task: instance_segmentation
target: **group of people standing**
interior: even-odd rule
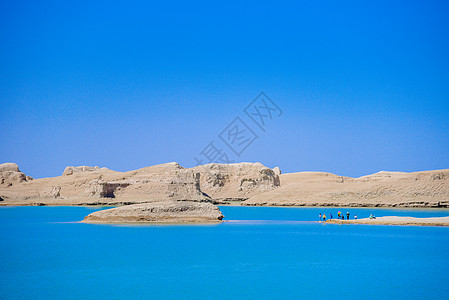
[[[327,217],[326,214],[321,214],[320,212],[319,216],[319,220],[325,222]],[[345,217],[343,213],[340,212],[342,211],[338,211],[338,219],[345,220]],[[350,214],[348,211],[346,214],[346,219],[349,220],[350,218]],[[329,213],[329,219],[333,219],[333,217],[332,213]],[[354,219],[357,219],[357,215],[354,215]]]

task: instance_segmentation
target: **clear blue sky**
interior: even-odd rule
[[[179,1],[119,1],[1,1],[0,9],[0,162],[16,162],[25,173],[37,178],[60,175],[66,165],[96,165],[124,171],[175,160],[187,168],[196,164],[194,158],[210,141],[219,141],[218,134],[236,117],[240,117],[259,137],[238,157],[232,157],[237,161],[261,162],[270,167],[279,166],[284,172],[305,171],[326,171],[348,176],[359,176],[383,170],[408,171],[449,168],[449,6],[447,1],[231,1],[216,2]],[[255,126],[242,110],[263,90],[282,110],[284,114],[269,121],[264,132]]]

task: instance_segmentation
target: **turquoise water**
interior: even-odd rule
[[[216,225],[172,226],[118,226],[75,223],[97,209],[78,207],[0,207],[0,299],[201,299],[357,299],[449,299],[449,228],[317,224],[318,214],[332,212],[335,217],[338,209],[314,208],[220,207],[227,219],[232,221]],[[352,216],[355,212],[360,219],[372,213],[377,216],[396,215],[428,217],[435,216],[449,216],[449,210],[424,210],[349,209]]]

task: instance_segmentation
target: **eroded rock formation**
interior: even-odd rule
[[[119,172],[99,167],[66,167],[67,175],[51,178],[29,180],[15,164],[0,164],[0,170],[2,181],[0,185],[0,205],[110,205],[133,204],[149,202],[177,200],[219,203],[228,203],[232,200],[238,200],[244,205],[307,206],[395,207],[449,207],[449,170],[440,170],[410,173],[398,172],[380,172],[358,178],[345,177],[323,172],[303,172],[278,175],[281,170],[268,168],[259,163],[211,164],[186,169],[176,163],[168,163],[126,172]]]
[[[168,223],[191,223],[218,222],[222,220],[223,216],[218,207],[210,203],[204,203],[185,201],[161,201],[158,202],[130,205],[95,212],[85,217],[84,222],[89,223],[110,223],[145,222]]]
[[[104,167],[102,168],[101,168],[97,166],[93,167],[87,166],[79,166],[75,167],[73,166],[70,166],[66,167],[62,175],[65,176],[72,175],[75,173],[89,172],[100,171],[105,171],[110,169]]]
[[[266,167],[259,163],[237,163],[235,164],[208,164],[195,167],[191,169],[200,172],[200,184],[201,190],[213,199],[218,200],[224,200],[228,199],[237,200],[244,200],[257,194],[272,190],[280,186],[279,176],[275,174],[272,169]]]
[[[279,167],[277,167],[273,168],[273,170],[274,174],[280,176],[281,175],[281,171]]]
[[[166,200],[211,201],[209,197],[200,190],[200,175],[198,171],[184,168],[176,163],[168,163],[126,172],[117,172],[105,168],[73,167],[66,168],[66,175],[52,178],[38,179],[19,186],[12,186],[0,189],[0,195],[5,201],[1,204],[24,205],[38,204],[53,205],[108,205],[127,204]]]
[[[7,187],[21,183],[33,180],[33,178],[24,174],[24,173],[20,171],[18,165],[14,163],[2,163],[4,164],[0,164],[0,187]]]

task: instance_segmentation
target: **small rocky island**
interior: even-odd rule
[[[98,211],[86,216],[83,222],[88,223],[209,223],[220,222],[224,217],[218,207],[210,203],[186,201],[162,201],[155,202],[123,206],[115,208]]]

